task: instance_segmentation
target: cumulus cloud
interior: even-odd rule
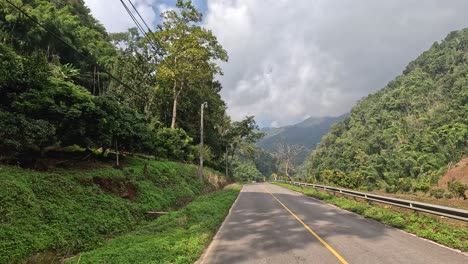
[[[261,0],[193,0],[194,4],[205,13],[204,27],[212,30],[229,53],[230,61],[222,65],[225,74],[219,78],[223,85],[222,96],[227,103],[229,113],[235,121],[247,115],[255,115],[258,122],[263,126],[292,124],[310,116],[339,115],[350,110],[357,100],[381,88],[401,72],[408,63],[438,40],[442,39],[451,31],[468,27],[468,0],[398,0],[386,1],[364,0]],[[105,25],[109,32],[119,32],[135,25],[118,0],[85,0],[95,17]],[[132,0],[144,17],[153,27],[158,21],[160,11],[173,7],[176,0]]]
[[[208,0],[205,27],[211,29],[229,53],[230,61],[222,65],[225,75],[219,78],[224,87],[222,94],[234,119],[239,119],[247,115],[255,115],[257,120],[263,125],[282,125],[294,123],[310,116],[338,115],[348,111],[361,98],[381,88],[403,70],[406,64],[429,47],[435,41],[440,40],[451,31],[468,26],[468,17],[465,12],[468,8],[468,1],[460,0],[445,1],[431,0],[426,1],[408,0],[385,1],[363,0],[359,1],[345,0],[297,0],[293,1],[277,0],[254,1],[246,0]]]

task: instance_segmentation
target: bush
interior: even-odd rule
[[[447,192],[444,194],[444,198],[448,199],[452,199],[453,198],[453,194],[449,192]]]
[[[411,185],[411,179],[407,178],[400,178],[399,180],[398,178],[397,189],[399,191],[408,192],[410,191],[412,186]]]
[[[276,173],[272,173],[270,177],[270,180],[272,180],[276,181],[278,179],[278,175]]]
[[[259,170],[258,170],[254,164],[247,162],[243,162],[236,160],[233,164],[232,174],[235,179],[242,182],[259,181],[261,180],[263,176]]]
[[[467,198],[465,194],[465,191],[468,190],[468,186],[465,185],[459,182],[453,181],[452,181],[448,183],[448,188],[449,190],[455,197],[460,198],[462,197],[465,200]]]
[[[0,134],[0,150],[2,150],[6,153],[11,153],[29,151],[40,151],[54,142],[55,129],[49,122],[42,120],[36,120],[28,118],[23,115],[16,115],[0,110],[0,126],[2,130]]]
[[[147,128],[144,118],[139,114],[127,106],[121,103],[114,98],[109,96],[102,96],[98,97],[94,97],[93,100],[96,108],[89,120],[87,129],[87,134],[90,140],[98,147],[113,148],[117,144],[120,150],[135,151],[144,149],[147,144],[150,140],[150,134]],[[147,150],[148,149],[153,148],[151,146],[146,146]]]
[[[191,144],[193,140],[183,129],[179,128],[174,129],[168,128],[157,129],[154,138],[154,146],[155,156],[166,159],[175,160],[189,161],[194,159],[194,153],[195,149]]]
[[[420,191],[426,193],[429,191],[430,187],[430,183],[428,182],[418,182],[413,185],[413,191],[418,192],[416,191]]]
[[[442,189],[434,189],[430,191],[430,195],[435,198],[438,199],[440,199],[444,197],[444,192],[446,192]]]

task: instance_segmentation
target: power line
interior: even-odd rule
[[[124,0],[120,0],[121,3],[133,21],[137,27],[137,28],[143,36],[145,38],[146,38],[151,47],[153,48],[156,53],[158,49],[152,39],[148,36],[148,34],[130,9],[123,1]],[[145,25],[149,30],[152,33],[147,24],[133,4],[133,3],[129,1],[132,6],[138,15]]]
[[[157,52],[157,48],[156,47],[158,43],[160,47],[161,46],[162,46],[159,40],[152,38],[148,37],[148,33],[144,31],[146,30],[141,29],[141,31],[144,36],[148,41],[153,48],[154,48],[155,52]],[[148,30],[151,34],[155,34],[153,32],[144,19],[131,0],[127,0],[135,11]],[[141,24],[136,20],[134,15],[123,1],[124,0],[120,0],[120,1],[131,17],[139,29],[142,28]],[[175,73],[175,71],[167,61],[165,57],[163,55],[161,58],[164,63],[165,63],[167,68]],[[176,80],[182,83],[182,81],[177,77],[175,77]],[[156,41],[157,43],[156,44],[152,41]]]
[[[9,0],[5,0],[5,1],[37,25],[46,31],[61,42],[73,50],[88,62],[94,66],[96,66],[108,75],[109,77],[117,82],[125,88],[131,91],[135,94],[139,96],[141,99],[146,100],[146,98],[139,93],[133,89],[128,85],[122,81],[117,78],[108,71],[103,67],[79,51],[73,46],[64,40],[59,36],[43,25],[34,17],[33,17],[19,7],[14,4]]]
[[[128,1],[136,12],[137,14],[145,25],[149,32],[152,33],[153,33],[151,29],[143,18],[139,12],[136,8],[134,4],[133,4],[131,0],[128,0]]]
[[[121,3],[135,24],[142,35],[147,41],[152,48],[153,48],[154,52],[158,52],[158,49],[155,44],[152,40],[153,39],[148,36],[148,34],[130,9],[122,0],[120,0]],[[146,22],[142,17],[132,2],[129,1],[134,10],[135,10],[142,21],[151,33],[152,33],[151,29],[148,26]],[[149,72],[148,71],[138,85],[140,85],[151,75],[152,71]]]

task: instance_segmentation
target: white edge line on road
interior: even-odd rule
[[[367,218],[361,215],[351,211],[346,210],[337,206],[326,202],[317,198],[309,196],[304,194],[284,187],[269,183],[269,184],[286,189],[287,190],[298,194],[308,198],[319,202],[323,204],[328,205],[335,208],[340,210],[354,215],[361,219],[374,222],[385,226],[392,229],[399,231],[408,235],[412,236],[439,246],[446,249],[459,253],[463,255],[468,256],[468,252],[464,252],[460,250],[456,249],[443,245],[431,240],[421,237],[417,236],[416,234],[410,233],[406,231],[383,223],[371,218]]]
[[[242,192],[245,187],[245,185],[243,185],[241,190],[240,190],[236,199],[232,205],[231,206],[222,224],[216,232],[215,236],[212,239],[209,245],[204,251],[200,257],[194,264],[204,264],[206,259],[206,258],[213,249],[218,243],[219,239],[219,232],[225,225],[229,216],[230,216],[232,210],[237,203],[240,196]]]

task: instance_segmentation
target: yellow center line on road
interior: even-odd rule
[[[267,193],[268,193],[281,205],[299,222],[304,226],[306,230],[307,230],[329,250],[340,262],[344,264],[348,264],[348,262],[338,253],[326,242],[319,236],[306,224],[295,214],[285,205],[271,192],[265,187],[263,187]]]

